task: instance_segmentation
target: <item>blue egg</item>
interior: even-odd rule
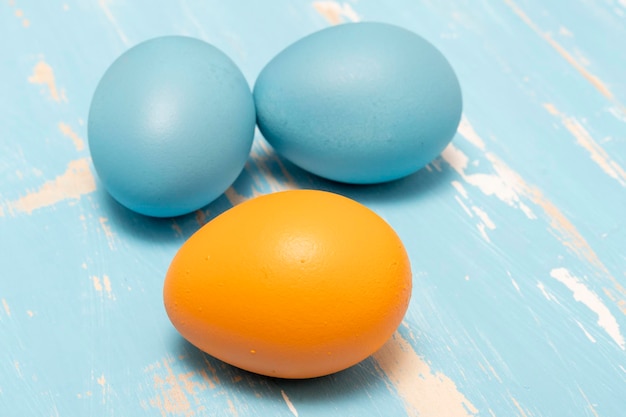
[[[146,41],[130,49],[119,57],[106,71],[95,90],[91,104],[88,123],[88,140],[92,159],[98,175],[107,190],[118,202],[132,210],[149,216],[166,217],[181,215],[200,208],[217,198],[233,183],[242,170],[249,154],[254,136],[255,120],[254,101],[248,84],[238,67],[220,50],[200,40],[178,36],[167,36]]]
[[[444,56],[433,45],[413,32],[388,24],[368,22],[339,25],[319,31],[296,42],[277,55],[261,72],[254,87],[254,96],[257,112],[257,122],[263,135],[279,154],[307,171],[332,180],[349,183],[377,183],[397,179],[415,172],[437,157],[454,136],[460,120],[462,109],[461,89],[454,71]]]

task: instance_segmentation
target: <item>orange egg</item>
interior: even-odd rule
[[[188,341],[209,354],[230,364],[259,374],[285,378],[310,378],[337,372],[358,363],[379,349],[398,327],[407,309],[411,293],[411,273],[409,260],[401,240],[390,226],[370,209],[348,198],[327,192],[308,190],[298,190],[270,194],[247,201],[218,216],[195,233],[181,248],[172,261],[165,280],[164,299],[166,310],[174,326]]]

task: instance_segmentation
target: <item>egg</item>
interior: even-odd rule
[[[88,143],[94,166],[103,185],[118,202],[130,209],[149,216],[166,217],[181,215],[199,209],[221,195],[235,180],[243,168],[251,148],[255,126],[255,108],[250,87],[236,64],[222,52],[210,44],[193,38],[178,36],[166,36],[143,42],[125,52],[106,70],[93,94],[88,120]]]
[[[408,307],[412,285],[409,259],[400,238],[382,218],[358,202],[336,194],[314,190],[290,190],[262,196],[243,202],[213,219],[189,238],[175,256],[166,274],[163,293],[166,312],[176,329],[193,345],[224,362],[258,374],[284,378],[307,378],[327,375],[347,368],[365,359],[383,345],[398,327]]]
[[[324,178],[347,183],[379,183],[397,179],[415,172],[437,157],[454,136],[461,117],[462,99],[460,85],[453,69],[442,53],[426,40],[413,32],[393,25],[373,22],[345,24],[321,30],[297,41],[275,56],[259,74],[254,89],[258,126],[263,135],[279,154],[301,168]]]

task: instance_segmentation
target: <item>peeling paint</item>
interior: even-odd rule
[[[341,3],[334,1],[317,1],[313,2],[313,6],[317,13],[323,17],[332,25],[336,25],[347,21],[352,22],[357,22],[361,19],[348,2]]]
[[[21,212],[29,214],[36,210],[53,205],[61,201],[68,200],[78,200],[83,196],[91,193],[96,190],[96,183],[89,167],[89,163],[87,157],[68,163],[66,171],[54,179],[43,184],[37,191],[30,192],[16,201],[8,203],[8,207],[11,212]]]
[[[298,417],[298,413],[295,407],[288,397],[284,390],[281,390],[281,395],[291,413],[296,417]]]
[[[391,339],[373,356],[376,362],[404,402],[408,416],[413,417],[469,417],[478,415],[478,410],[458,389],[455,383],[447,376],[440,372],[433,372],[427,362],[414,351],[410,343],[402,337],[399,333],[395,333]]]
[[[42,60],[37,63],[33,69],[33,73],[28,78],[28,82],[32,84],[40,84],[46,86],[51,97],[55,102],[61,102],[62,98],[56,85],[54,73],[52,68],[49,64]]]
[[[63,122],[59,122],[58,127],[62,134],[72,140],[74,146],[77,151],[81,151],[85,149],[85,144],[82,138],[75,132],[73,130],[70,125]]]
[[[615,342],[622,350],[626,350],[626,342],[620,331],[619,324],[608,308],[597,294],[591,290],[578,278],[574,276],[565,268],[556,268],[551,270],[550,276],[564,285],[571,291],[575,300],[585,305],[590,310],[596,314],[598,318],[597,323]]]
[[[615,161],[608,154],[593,138],[591,135],[579,121],[562,113],[551,103],[545,103],[544,107],[550,114],[559,118],[564,126],[576,140],[578,145],[585,149],[589,154],[592,160],[609,176],[617,181],[621,186],[626,187],[626,171]]]
[[[549,45],[570,65],[594,87],[600,93],[607,98],[612,100],[614,98],[613,94],[602,80],[590,72],[579,62],[559,43],[548,33],[541,30],[538,25],[534,23],[526,13],[512,0],[505,0],[505,2],[518,17],[531,29],[538,35]]]
[[[109,22],[111,23],[120,39],[124,45],[129,46],[130,43],[125,33],[122,29],[117,20],[111,11],[109,7],[110,0],[98,0],[98,4]]]

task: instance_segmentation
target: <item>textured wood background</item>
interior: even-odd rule
[[[375,1],[125,1],[50,1],[0,0],[0,416],[332,416],[565,416],[618,417],[626,415],[626,55],[626,4],[625,0]],[[343,186],[316,178],[278,158],[258,133],[250,160],[236,183],[217,201],[189,216],[166,220],[149,219],[127,211],[109,198],[95,175],[87,150],[86,122],[91,96],[102,73],[119,54],[141,41],[168,33],[199,37],[221,48],[240,66],[251,85],[262,67],[279,51],[298,38],[329,25],[361,20],[375,20],[398,24],[419,33],[440,48],[457,71],[464,93],[464,117],[452,144],[429,167],[403,180],[379,186]],[[162,305],[162,281],[171,258],[187,237],[217,214],[250,197],[288,188],[318,188],[342,193],[373,208],[397,230],[409,250],[414,272],[414,290],[410,310],[394,338],[370,359],[337,375],[306,381],[275,380],[240,371],[202,353],[181,339],[168,321]]]

